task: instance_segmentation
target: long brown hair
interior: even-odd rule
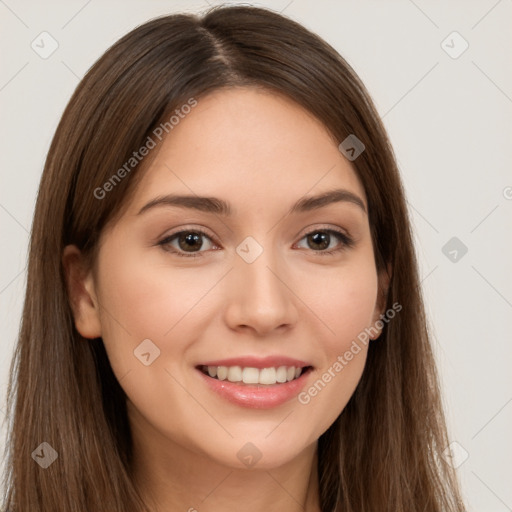
[[[354,133],[367,148],[352,164],[366,192],[377,269],[393,269],[386,304],[401,303],[402,311],[384,327],[381,337],[369,345],[367,363],[357,389],[336,421],[318,440],[320,501],[323,512],[460,512],[464,510],[454,472],[441,455],[448,443],[438,383],[424,312],[408,215],[402,185],[389,141],[370,96],[352,68],[331,46],[296,22],[265,9],[238,6],[215,8],[201,17],[180,14],[161,17],[141,25],[119,40],[93,65],[74,92],[53,138],[40,184],[31,235],[27,287],[20,333],[11,367],[7,407],[9,426],[5,483],[7,494],[3,507],[10,512],[71,512],[98,511],[119,512],[147,510],[131,479],[131,438],[123,391],[113,373],[101,340],[82,339],[74,326],[61,259],[64,246],[75,243],[93,262],[101,230],[120,212],[140,173],[138,164],[99,200],[97,192],[146,140],[149,135],[181,105],[222,87],[239,86],[262,87],[293,99],[319,119],[338,143]],[[45,470],[33,461],[32,452],[45,441],[58,452],[58,460]]]

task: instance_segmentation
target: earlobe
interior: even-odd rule
[[[73,314],[76,330],[84,337],[90,339],[101,337],[101,326],[98,303],[95,292],[95,286],[92,271],[86,267],[83,257],[79,249],[74,245],[69,245],[64,248],[62,258],[62,262],[66,279],[68,296]]]

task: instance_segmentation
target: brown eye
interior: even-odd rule
[[[313,251],[323,255],[327,255],[335,253],[351,247],[354,245],[354,241],[348,236],[346,234],[336,230],[330,229],[317,229],[306,234],[301,240],[306,240],[307,248],[313,250]],[[336,239],[338,242],[336,245]]]
[[[307,235],[308,244],[311,248],[316,249],[323,250],[328,248],[330,244],[331,235],[325,232],[317,232]]]
[[[203,244],[200,234],[196,233],[188,233],[184,235],[180,234],[177,239],[180,249],[187,251],[191,250],[192,252],[196,249],[200,249]]]
[[[207,234],[200,230],[184,230],[166,237],[157,244],[164,248],[164,250],[171,252],[179,256],[192,257],[201,256],[201,253],[206,251],[202,250],[205,245],[204,239],[208,240],[211,247],[207,247],[207,249],[214,247],[210,237]]]

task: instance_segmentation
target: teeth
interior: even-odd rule
[[[276,381],[280,383],[283,383],[287,381],[287,368],[284,366],[282,366],[278,368],[276,372]]]
[[[275,368],[266,368],[259,371],[258,382],[260,384],[274,384],[277,382],[276,373],[277,373]]]
[[[224,380],[227,378],[228,372],[228,368],[224,366],[220,366],[218,367],[217,368],[217,378],[220,380]]]
[[[233,367],[229,367],[228,370],[227,379],[231,382],[238,382],[242,381],[242,370],[240,366],[235,366]]]
[[[254,384],[273,385],[277,383],[283,383],[291,381],[299,377],[302,372],[302,368],[298,367],[289,367],[283,366],[277,367],[272,367],[261,369],[250,367],[246,367],[234,366],[230,367],[222,366],[202,366],[203,372],[208,374],[211,377],[220,380],[227,380],[231,382],[242,382],[245,384]]]
[[[246,384],[258,384],[259,382],[259,377],[260,371],[256,368],[255,368],[248,367],[243,369],[242,374],[242,381]]]

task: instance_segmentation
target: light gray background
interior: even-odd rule
[[[511,171],[512,95],[512,4],[511,0],[449,1],[404,0],[390,1],[331,1],[281,0],[257,3],[284,12],[325,38],[351,63],[371,92],[393,143],[407,191],[416,237],[424,290],[443,387],[455,457],[470,511],[512,511],[512,437],[511,335],[512,277],[509,267],[512,256],[512,175]],[[0,36],[1,40],[0,95],[1,110],[0,193],[0,315],[3,334],[0,343],[0,407],[4,407],[7,374],[20,320],[26,274],[26,251],[36,193],[47,150],[61,114],[80,78],[108,47],[129,30],[155,16],[178,11],[199,12],[214,1],[56,1],[0,0]],[[30,47],[42,31],[48,31],[60,46],[51,56],[44,60]],[[459,250],[455,263],[453,248],[441,249],[455,236],[469,248],[464,257]],[[455,30],[469,43],[469,48],[457,58],[451,58],[464,42],[453,35],[440,45]]]

